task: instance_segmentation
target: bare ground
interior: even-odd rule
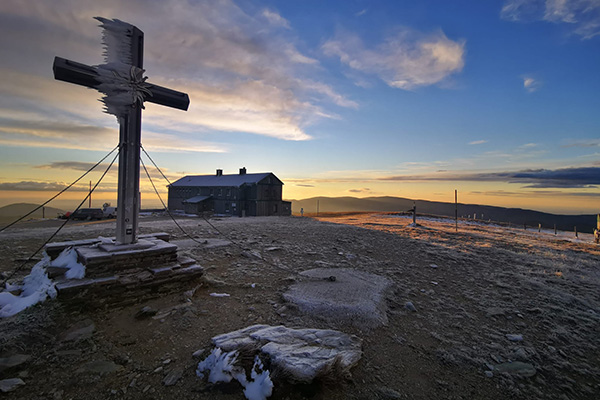
[[[600,247],[584,240],[563,240],[548,234],[495,227],[461,224],[457,233],[451,223],[421,220],[422,227],[406,227],[410,220],[391,215],[359,214],[327,218],[232,218],[210,221],[220,233],[201,219],[185,218],[179,223],[203,245],[186,238],[171,221],[160,217],[143,217],[140,226],[141,233],[168,231],[180,248],[206,268],[205,278],[161,297],[131,305],[87,307],[67,306],[58,300],[46,302],[0,322],[0,357],[17,353],[33,356],[28,363],[0,372],[0,379],[19,377],[27,384],[4,396],[17,399],[188,399],[243,399],[239,384],[210,385],[195,376],[197,361],[191,354],[199,349],[211,350],[210,337],[258,323],[303,328],[333,328],[362,337],[364,355],[349,379],[322,380],[312,385],[293,385],[276,378],[273,399],[503,399],[507,398],[592,399],[600,397]],[[317,267],[354,268],[387,277],[394,283],[386,298],[388,325],[370,330],[303,314],[281,296],[301,271]],[[12,270],[37,249],[54,230],[53,222],[23,224],[0,234],[0,271]],[[114,222],[69,225],[55,241],[113,235]],[[523,377],[498,372],[497,365],[516,360],[535,367],[535,376]],[[90,337],[66,342],[64,333],[78,323],[88,324],[90,319],[96,328]],[[143,305],[159,311],[157,317],[139,320],[133,317]],[[166,375],[182,375],[172,387],[163,385]],[[99,372],[90,366],[106,365],[115,372]],[[182,293],[197,286],[190,303]],[[509,341],[507,334],[522,335],[523,341]],[[406,302],[413,302],[416,312],[405,309]],[[213,293],[228,293],[231,297],[211,297]],[[234,241],[226,246],[222,239]]]

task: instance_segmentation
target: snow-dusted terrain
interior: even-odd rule
[[[445,398],[494,399],[518,398],[537,399],[596,399],[600,390],[600,247],[585,235],[509,228],[477,223],[461,223],[456,233],[453,220],[417,218],[418,227],[408,227],[413,219],[376,213],[339,216],[335,218],[212,218],[213,227],[199,218],[182,218],[179,222],[197,241],[187,239],[167,217],[142,216],[140,225],[142,233],[165,231],[174,235],[172,241],[207,270],[203,279],[144,302],[86,309],[61,305],[60,299],[49,299],[16,315],[0,320],[0,359],[22,361],[0,372],[0,379],[21,379],[25,384],[14,388],[13,398],[154,398],[173,399],[188,398],[243,399],[244,386],[235,379],[228,383],[213,384],[196,376],[197,367],[210,353],[213,337],[257,324],[295,328],[333,329],[362,338],[362,357],[347,378],[299,385],[290,382],[267,365],[273,385],[271,399],[420,399]],[[387,319],[384,325],[369,328],[305,309],[286,301],[284,295],[295,283],[307,282],[301,272],[317,268],[356,270],[385,278],[391,283],[382,298]],[[21,264],[55,229],[24,223],[0,234],[0,252],[5,272]],[[112,236],[114,222],[69,225],[55,240]],[[35,262],[16,277],[28,275]],[[257,367],[255,377],[247,376],[247,383],[261,376]],[[254,359],[239,360],[251,368]]]

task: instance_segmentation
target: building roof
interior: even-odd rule
[[[239,187],[245,184],[254,184],[259,182],[271,175],[279,181],[272,173],[269,172],[265,173],[232,174],[226,175],[202,175],[186,176],[172,183],[171,186],[178,187],[225,187]]]

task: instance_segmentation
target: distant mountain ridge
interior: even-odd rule
[[[302,207],[305,213],[317,213],[317,202],[319,203],[319,212],[362,211],[389,212],[400,212],[407,211],[413,207],[413,202],[416,202],[417,213],[454,217],[456,204],[423,200],[414,200],[396,197],[370,197],[366,198],[344,197],[314,197],[300,200],[292,200],[292,213],[299,213]],[[558,230],[572,231],[576,225],[578,232],[592,233],[596,226],[596,214],[582,215],[561,215],[517,208],[509,208],[471,204],[458,203],[458,216],[472,217],[476,214],[477,219],[497,221],[536,228],[541,223],[543,228],[551,228],[556,224]]]
[[[25,215],[29,212],[38,207],[39,207],[39,204],[27,203],[17,203],[1,207],[0,208],[0,221],[5,222],[11,222]],[[56,218],[60,214],[64,213],[63,210],[51,207],[45,206],[43,210],[41,208],[26,218]]]

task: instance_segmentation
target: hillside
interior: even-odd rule
[[[11,204],[0,208],[0,221],[5,222],[10,222],[23,216],[40,205],[36,204],[28,203],[17,203],[15,204]],[[36,211],[26,218],[54,218],[63,213],[63,210],[47,206]]]
[[[536,227],[541,223],[543,227],[550,228],[556,224],[558,230],[572,231],[576,225],[579,232],[592,233],[596,225],[596,215],[560,215],[516,208],[510,208],[458,203],[458,216],[466,218],[475,216],[479,219],[509,223],[521,226],[525,224],[530,227]],[[299,214],[302,207],[305,213],[317,213],[317,200],[319,204],[319,212],[364,211],[395,212],[406,211],[413,208],[413,200],[404,198],[392,197],[370,197],[366,198],[340,197],[333,198],[327,197],[316,197],[302,200],[292,200],[292,212]],[[455,203],[449,203],[420,200],[416,200],[417,213],[438,215],[454,217],[455,213]]]

